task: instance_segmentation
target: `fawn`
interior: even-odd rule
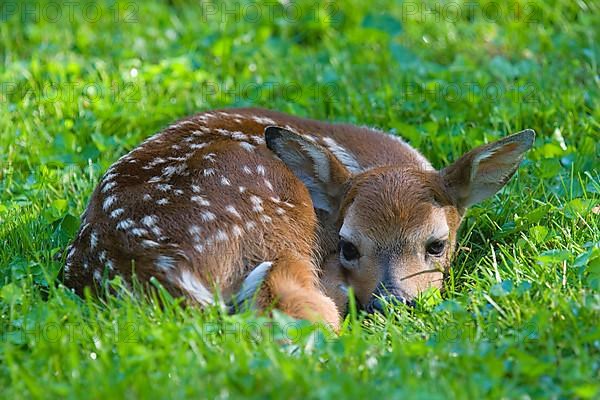
[[[82,219],[82,226],[69,249],[64,270],[66,284],[80,294],[85,286],[98,287],[105,277],[120,275],[128,282],[134,274],[143,283],[155,276],[172,295],[183,296],[190,303],[203,305],[216,302],[212,293],[216,288],[224,299],[244,300],[254,295],[259,308],[274,306],[294,317],[326,322],[336,329],[347,306],[346,288],[352,286],[358,305],[370,312],[382,309],[382,300],[411,301],[424,289],[441,286],[455,246],[457,231],[466,208],[494,194],[511,178],[535,136],[529,129],[473,150],[448,167],[437,172],[421,154],[399,138],[370,128],[321,122],[261,109],[245,108],[209,111],[179,121],[151,137],[111,166],[93,193]]]

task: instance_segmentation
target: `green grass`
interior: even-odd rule
[[[100,1],[96,8],[86,9],[87,2],[73,2],[58,18],[46,2],[3,2],[0,8],[0,398],[222,397],[337,398],[355,397],[418,398],[600,398],[600,73],[600,4],[591,0],[523,1],[504,3],[403,2],[346,0],[319,7],[315,1],[298,1],[285,13],[279,3],[244,1],[202,7],[199,1]],[[233,316],[182,308],[168,298],[161,309],[155,301],[113,297],[103,301],[77,298],[59,285],[60,253],[78,228],[78,218],[103,171],[122,154],[174,119],[212,107],[257,105],[311,117],[376,126],[405,136],[440,168],[469,148],[524,128],[533,128],[539,134],[518,175],[498,196],[470,210],[460,231],[463,250],[455,261],[443,298],[423,300],[414,310],[399,306],[383,318],[352,314],[339,337],[277,314],[272,321],[249,313]]]

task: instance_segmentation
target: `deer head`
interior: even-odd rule
[[[307,137],[279,127],[267,127],[265,132],[266,146],[275,153],[308,188],[321,225],[320,245],[324,263],[339,268],[346,284],[352,287],[358,303],[368,311],[382,310],[382,299],[410,303],[423,291],[432,287],[441,288],[445,272],[449,267],[456,243],[456,235],[463,216],[468,207],[493,195],[506,184],[517,169],[524,154],[532,145],[535,136],[533,130],[526,130],[470,151],[451,165],[439,171],[427,170],[418,165],[392,165],[361,170],[351,154],[335,155],[329,150]]]

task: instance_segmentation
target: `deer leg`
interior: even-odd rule
[[[308,320],[314,322],[324,322],[337,332],[340,325],[340,320],[337,308],[333,300],[323,294],[320,288],[313,263],[309,259],[290,257],[281,257],[273,264],[273,268],[266,281],[265,286],[276,307],[285,313],[295,318]]]

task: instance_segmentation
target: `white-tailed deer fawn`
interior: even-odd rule
[[[80,294],[85,286],[98,286],[104,277],[120,275],[129,281],[134,273],[142,283],[154,276],[175,296],[183,295],[190,303],[211,304],[215,288],[224,298],[253,296],[255,288],[258,307],[274,305],[294,317],[324,321],[337,328],[347,302],[344,288],[352,285],[359,305],[371,311],[382,307],[378,299],[389,296],[408,302],[429,286],[441,287],[444,270],[448,267],[462,215],[469,205],[489,197],[506,183],[533,142],[534,132],[527,130],[473,150],[449,167],[437,172],[424,157],[400,139],[368,128],[319,122],[261,109],[229,109],[202,113],[173,124],[120,159],[107,172],[92,196],[77,236],[69,249],[65,269],[65,282]]]

